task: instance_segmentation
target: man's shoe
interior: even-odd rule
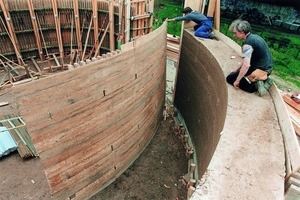
[[[264,96],[267,92],[267,90],[264,85],[264,82],[262,81],[257,81],[255,84],[255,85],[257,89],[258,94],[260,97]]]
[[[271,87],[274,82],[270,77],[268,77],[264,84],[264,86],[267,90]]]
[[[210,39],[216,40],[219,41],[219,40],[213,32],[211,32],[210,35]]]

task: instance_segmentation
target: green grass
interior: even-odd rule
[[[272,75],[275,76],[275,81],[280,89],[284,90],[289,89],[296,91],[300,91],[300,42],[299,35],[294,35],[283,33],[271,28],[266,29],[252,24],[253,32],[261,36],[265,39],[269,46],[272,53],[273,59],[275,64],[274,69]],[[182,6],[177,4],[170,3],[170,1],[166,0],[156,4],[155,8],[154,19],[154,29],[158,27],[163,23],[166,18],[173,18],[181,15]],[[235,39],[230,31],[228,30],[231,20],[221,19],[221,23],[220,32],[231,38],[236,42],[241,45],[242,41]],[[180,36],[181,32],[181,22],[168,22],[168,33],[174,35]],[[277,84],[277,80],[279,80]]]
[[[177,17],[182,15],[181,10],[182,12],[182,7],[175,4],[168,4],[170,3],[162,5],[157,5],[159,12],[155,13],[154,14],[154,20],[153,25],[154,29],[155,29],[161,25],[165,20],[165,19],[169,18],[169,19]],[[181,33],[181,23],[179,22],[168,22],[168,33],[170,34],[179,36]]]

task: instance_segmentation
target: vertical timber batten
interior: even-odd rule
[[[34,32],[36,42],[37,46],[40,59],[43,61],[45,58],[43,54],[43,52],[40,36],[38,28],[37,20],[35,15],[33,6],[32,1],[33,0],[27,0],[27,3],[31,18],[31,20]]]
[[[74,15],[76,31],[77,44],[78,52],[78,56],[81,57],[82,55],[82,48],[81,33],[80,31],[81,29],[79,15],[79,13],[78,0],[73,0]]]
[[[110,21],[108,32],[103,39],[103,43],[100,54],[115,50],[117,40],[121,45],[134,40],[140,36],[151,32],[152,24],[152,14],[154,6],[154,0],[91,0],[87,1],[81,0],[49,0],[45,1],[31,0],[1,0],[0,2],[3,13],[2,17],[4,28],[2,27],[0,38],[3,41],[7,41],[4,45],[0,46],[0,50],[2,54],[12,60],[18,60],[19,64],[23,64],[22,57],[26,58],[35,57],[41,60],[45,60],[46,56],[54,54],[59,55],[61,63],[71,49],[71,57],[74,58],[71,63],[75,62],[75,54],[76,56],[76,61],[84,56],[85,59],[90,58],[97,46],[108,21]],[[88,23],[92,15],[93,21],[93,25],[90,31],[91,34],[87,44],[86,51],[89,56],[83,55],[83,47],[87,32],[86,23]],[[107,14],[107,20],[104,25],[103,19]],[[93,45],[93,51],[90,50]]]
[[[60,20],[60,16],[58,12],[57,1],[55,0],[51,0],[52,5],[53,9],[53,13],[55,22],[56,31],[58,43],[59,51],[61,62],[61,68],[64,69],[64,60],[63,62],[64,56],[63,44],[61,32]]]
[[[14,26],[13,26],[10,14],[8,10],[9,10],[6,0],[0,0],[0,5],[4,15],[6,24],[8,29],[7,33],[13,45],[17,58],[18,62],[20,65],[24,65],[24,62],[20,53],[20,49],[18,41],[15,33]],[[5,24],[2,25],[5,26]]]
[[[97,45],[98,41],[99,28],[97,27],[99,27],[98,22],[98,5],[97,0],[92,0],[93,13],[94,31],[94,45]]]
[[[110,25],[109,30],[109,37],[110,45],[109,43],[110,49],[111,52],[115,50],[115,43],[114,30],[115,32],[114,27],[114,1],[110,0],[109,3],[109,20],[110,22],[109,27]]]

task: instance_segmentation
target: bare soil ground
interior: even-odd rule
[[[126,200],[143,200],[147,199],[166,200],[182,200],[187,198],[187,194],[186,189],[181,180],[183,176],[187,173],[188,167],[188,161],[185,155],[185,150],[180,140],[176,135],[174,128],[174,123],[173,119],[167,119],[166,121],[162,121],[158,131],[146,149],[131,167],[124,172],[117,180],[105,189],[94,196],[91,200],[101,199],[119,200],[123,199]]]
[[[130,168],[125,171],[119,178],[105,189],[89,199],[132,200],[159,199],[163,200],[178,199],[176,200],[186,199],[187,195],[187,190],[180,179],[187,173],[188,167],[188,163],[184,148],[174,129],[175,123],[171,117],[166,120],[162,121],[156,134],[150,143],[141,155]],[[1,171],[0,182],[0,200],[12,200],[21,199],[25,200],[34,199],[32,200],[41,199],[46,200],[51,199],[50,190],[44,173],[42,164],[40,158],[34,158],[26,160],[22,159],[17,152],[15,152],[0,158],[0,167]],[[8,113],[16,113],[17,107],[10,89],[0,90],[0,102],[9,102],[9,105],[0,108],[0,117]]]

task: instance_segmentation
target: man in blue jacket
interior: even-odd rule
[[[167,21],[192,21],[196,23],[196,24],[194,27],[195,32],[194,35],[198,37],[214,39],[218,40],[216,36],[212,33],[212,20],[201,13],[201,12],[193,10],[189,7],[185,7],[182,12],[184,15],[184,16],[171,19],[167,19]]]

